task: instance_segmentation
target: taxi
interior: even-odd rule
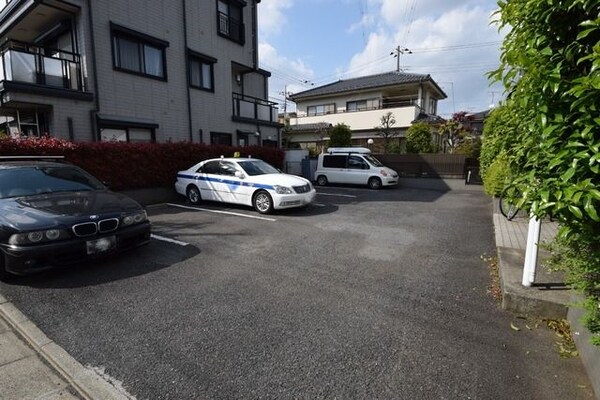
[[[275,210],[306,206],[313,202],[316,195],[316,191],[309,180],[298,176],[283,173],[271,165],[259,159],[247,158],[222,158],[204,160],[186,170],[178,171],[175,186],[177,193],[186,196],[190,203],[197,204],[204,200],[246,205],[252,207],[261,214],[267,214]]]

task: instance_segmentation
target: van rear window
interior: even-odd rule
[[[346,160],[347,156],[343,155],[325,155],[323,158],[323,167],[328,168],[345,168],[346,166]]]

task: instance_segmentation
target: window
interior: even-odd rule
[[[431,98],[430,100],[429,113],[435,115],[437,112],[437,99]]]
[[[240,147],[244,147],[249,145],[249,134],[245,133],[242,133],[238,132],[237,139],[237,145]]]
[[[218,0],[217,17],[217,22],[219,35],[227,38],[243,45],[245,41],[243,18],[243,6],[241,2],[234,0]]]
[[[211,144],[214,145],[224,145],[231,146],[232,144],[232,135],[228,133],[212,132],[211,133]]]
[[[206,163],[201,167],[199,168],[198,173],[214,174],[218,174],[220,170],[220,161],[211,161]]]
[[[308,106],[307,108],[307,112],[308,116],[314,116],[335,113],[335,104],[333,103],[331,104],[320,105],[314,106]]]
[[[209,91],[214,91],[214,74],[213,65],[216,61],[216,59],[196,53],[190,51],[188,52],[189,68],[189,82],[192,87]]]
[[[366,99],[368,100],[363,100],[347,102],[347,112],[364,111],[378,109],[380,108],[380,103],[379,99]]]
[[[149,128],[120,127],[100,127],[100,133],[101,141],[126,142],[149,143],[154,142],[154,130]]]
[[[165,50],[169,43],[113,24],[111,24],[112,32],[114,68],[119,70],[151,77],[166,80],[166,63]]]
[[[346,162],[347,156],[343,155],[325,155],[323,158],[323,167],[328,168],[345,168],[346,166]]]
[[[361,157],[357,156],[349,156],[348,159],[348,168],[351,169],[369,169],[368,165],[365,162]]]

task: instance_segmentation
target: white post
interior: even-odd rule
[[[538,246],[541,228],[541,221],[532,215],[529,220],[528,235],[526,249],[522,283],[523,286],[529,287],[534,283],[535,279],[538,251]]]

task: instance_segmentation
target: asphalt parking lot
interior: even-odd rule
[[[430,186],[421,183],[378,191],[363,188],[321,187],[315,204],[305,209],[291,210],[263,216],[248,208],[206,203],[194,208],[182,201],[148,208],[155,239],[147,246],[117,258],[0,284],[0,292],[81,363],[104,372],[138,399],[256,398],[523,399],[587,399],[590,391],[580,388],[584,374],[578,359],[561,360],[554,348],[553,333],[541,328],[516,332],[509,327],[515,316],[502,311],[488,294],[489,272],[480,255],[495,253],[490,200],[477,188],[456,185],[455,191],[440,183]]]

